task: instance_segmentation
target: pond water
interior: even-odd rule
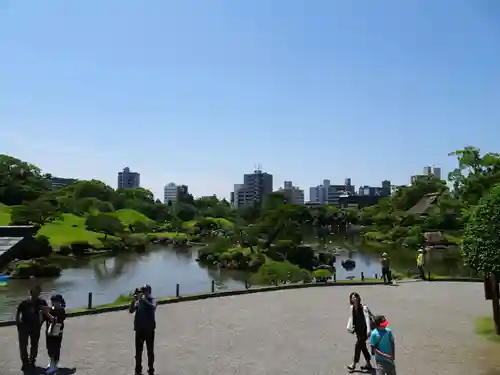
[[[249,277],[247,273],[240,271],[209,269],[200,266],[196,261],[198,249],[176,250],[162,245],[145,254],[130,254],[113,257],[96,258],[77,264],[73,263],[65,268],[61,276],[55,279],[40,279],[35,282],[41,284],[45,297],[55,292],[63,294],[70,309],[87,306],[88,293],[93,292],[93,306],[113,302],[118,296],[127,294],[137,287],[147,283],[152,286],[154,295],[160,297],[175,296],[176,284],[180,284],[180,294],[188,294],[210,292],[213,279],[217,290],[232,290],[245,288],[245,280]],[[336,258],[337,281],[353,278],[360,279],[362,272],[366,278],[373,278],[375,274],[380,275],[380,266],[377,252],[367,251],[342,251]],[[0,286],[0,320],[12,320],[18,302],[27,297],[29,289],[33,282],[29,280],[10,280],[6,286]],[[395,255],[392,260],[394,269],[404,272],[410,267],[414,268],[414,259],[413,255],[402,258]],[[356,263],[355,269],[348,271],[341,266],[341,262],[351,257]]]

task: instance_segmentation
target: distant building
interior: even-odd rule
[[[233,192],[231,192],[231,205],[233,208],[237,208],[238,206],[238,193],[244,186],[244,184],[234,184]]]
[[[338,208],[360,208],[373,205],[377,203],[383,196],[377,195],[345,195],[338,198]]]
[[[186,185],[178,185],[172,182],[165,185],[164,190],[164,202],[166,205],[169,201],[172,203],[176,203],[179,199],[179,197],[183,195],[187,195],[189,193],[188,186]]]
[[[236,207],[240,207],[251,204],[260,204],[264,201],[265,197],[273,191],[273,176],[258,169],[251,174],[245,174],[243,183],[242,185],[238,184],[238,190],[233,192],[234,200],[233,205]]]
[[[136,188],[140,187],[140,174],[136,172],[131,172],[128,166],[122,171],[118,173],[118,182],[117,184],[118,188]]]
[[[423,169],[423,174],[419,175],[415,175],[411,176],[411,181],[412,185],[416,181],[421,178],[425,178],[427,177],[434,176],[435,178],[442,179],[441,167],[437,167],[425,166]]]
[[[339,197],[343,195],[355,195],[355,186],[351,184],[351,179],[348,177],[343,185],[331,185],[330,180],[324,179],[323,184],[315,187],[310,187],[310,196],[309,203],[330,204],[338,204]]]
[[[284,187],[279,189],[280,192],[283,192],[288,201],[293,204],[304,204],[305,201],[304,196],[304,190],[300,189],[299,187],[293,186],[293,185],[292,181],[285,181],[284,183]]]
[[[71,184],[77,181],[77,179],[70,178],[52,177],[51,178],[51,187],[53,190],[57,189],[62,188]]]
[[[384,180],[381,187],[365,186],[361,186],[358,191],[358,195],[361,196],[374,196],[385,197],[391,195],[391,182],[387,180]]]

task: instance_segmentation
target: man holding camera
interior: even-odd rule
[[[135,375],[142,375],[142,357],[144,342],[146,345],[148,361],[148,375],[154,375],[154,341],[156,325],[155,319],[156,301],[151,294],[151,286],[145,285],[134,292],[133,299],[130,304],[129,311],[131,313],[135,313],[134,320],[135,342],[135,348],[136,352],[135,359]]]

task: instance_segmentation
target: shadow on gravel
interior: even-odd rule
[[[76,368],[70,368],[63,367],[59,368],[56,374],[59,375],[72,375],[76,373]],[[37,368],[33,371],[26,371],[25,370],[24,375],[45,374],[46,373],[46,369],[41,367],[35,367]]]

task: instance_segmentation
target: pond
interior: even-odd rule
[[[137,287],[147,283],[152,286],[154,295],[160,297],[175,296],[176,284],[180,284],[180,294],[189,294],[210,292],[213,279],[217,290],[232,290],[245,288],[245,280],[249,276],[246,272],[220,269],[208,269],[200,266],[196,260],[198,249],[176,250],[162,245],[145,254],[130,254],[113,257],[96,258],[77,264],[68,265],[58,279],[38,279],[46,296],[56,292],[63,294],[70,309],[87,306],[89,292],[93,293],[93,306],[113,302],[118,296],[127,294]],[[375,274],[380,275],[379,252],[364,250],[360,251],[341,251],[336,260],[337,281],[351,278],[360,279],[362,272],[366,278],[373,278]],[[10,280],[6,286],[0,286],[0,320],[9,320],[13,318],[17,304],[27,297],[29,289],[33,282],[29,280]],[[398,256],[398,252],[389,252],[393,258],[393,268],[401,273],[415,266],[414,252],[404,251],[405,256]],[[340,263],[350,257],[356,262],[355,268],[347,272]]]

